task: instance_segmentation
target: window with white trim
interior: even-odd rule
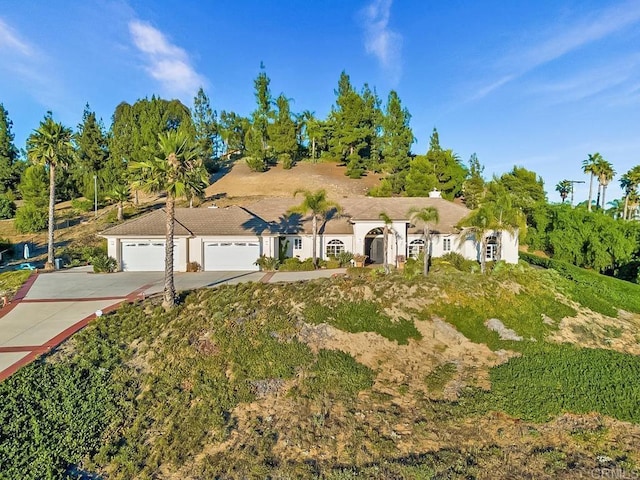
[[[297,237],[293,239],[293,249],[296,250],[301,250],[302,248],[302,238]]]
[[[417,258],[424,250],[424,241],[421,239],[415,239],[409,243],[408,250],[408,256],[411,258]]]
[[[451,250],[451,239],[449,238],[444,238],[443,241],[443,252],[450,252]]]
[[[486,257],[485,257],[487,261],[495,261],[497,258],[497,238],[494,236],[490,236],[487,240],[486,253]]]
[[[340,240],[336,239],[329,241],[326,247],[326,257],[334,257],[341,253],[345,251],[344,243]]]

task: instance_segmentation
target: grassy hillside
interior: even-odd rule
[[[632,473],[640,459],[640,404],[639,309],[634,302],[640,287],[607,280],[607,289],[598,291],[600,300],[612,307],[598,313],[577,279],[525,266],[497,269],[489,276],[460,272],[441,262],[427,279],[373,276],[337,278],[283,285],[245,284],[187,293],[181,306],[168,314],[152,300],[106,315],[67,342],[58,352],[26,368],[0,385],[0,478],[80,478],[88,472],[110,479],[151,478],[339,478],[572,478],[616,468]]]

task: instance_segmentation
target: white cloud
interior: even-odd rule
[[[18,34],[5,22],[0,18],[0,48],[4,49],[6,48],[19,53],[25,56],[32,56],[34,52],[31,46],[27,43],[19,38]]]
[[[136,20],[129,22],[129,30],[135,45],[145,58],[147,72],[164,87],[168,93],[177,95],[186,94],[194,94],[201,85],[205,84],[205,80],[193,67],[190,62],[189,56],[185,50],[171,43],[164,34],[147,23]]]
[[[389,75],[392,83],[397,83],[401,75],[401,58],[402,36],[396,32],[392,31],[388,26],[389,22],[392,0],[374,0],[362,11],[364,34],[365,32],[365,49],[367,53],[375,56],[382,67]]]
[[[551,33],[539,43],[521,48],[516,52],[502,59],[500,68],[510,73],[501,75],[501,79],[479,89],[470,99],[475,100],[479,99],[516,79],[541,66],[588,45],[603,39],[628,27],[640,22],[640,3],[635,0],[630,0],[605,10],[598,11],[594,14],[580,18],[570,25],[560,24],[554,26]]]

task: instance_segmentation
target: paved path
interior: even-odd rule
[[[0,382],[36,358],[54,348],[97,317],[98,311],[105,313],[115,309],[121,304],[162,292],[164,283],[162,272],[123,272],[111,274],[93,274],[86,268],[32,275],[7,307],[0,309]],[[175,273],[175,285],[179,291],[252,281],[269,283],[299,281],[345,273],[344,269],[307,272],[217,272]]]

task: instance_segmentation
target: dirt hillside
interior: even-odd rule
[[[297,189],[304,189],[315,190],[321,188],[326,189],[330,197],[336,199],[348,196],[364,196],[370,188],[379,184],[380,175],[370,174],[360,179],[351,179],[345,175],[345,167],[334,163],[312,163],[302,162],[287,170],[278,165],[265,172],[251,172],[244,161],[237,161],[229,171],[219,174],[205,192],[207,197],[230,198],[264,196],[290,197]]]

